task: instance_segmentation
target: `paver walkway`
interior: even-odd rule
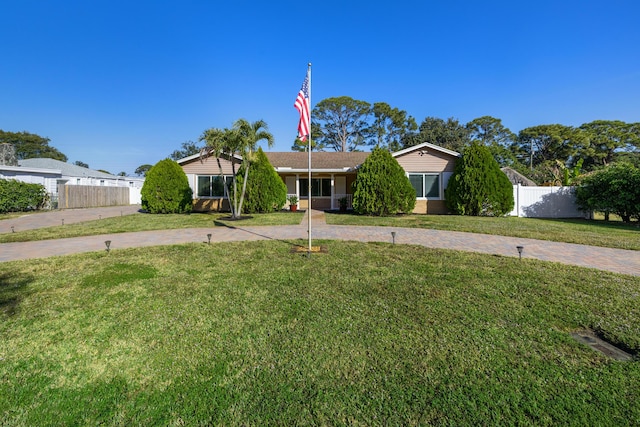
[[[322,211],[312,211],[312,240],[348,240],[364,242],[394,242],[391,232],[395,232],[395,244],[413,244],[433,248],[441,248],[518,257],[516,246],[524,246],[523,257],[593,268],[631,275],[640,276],[640,251],[634,251],[492,235],[413,228],[327,225]],[[150,231],[73,238],[45,241],[10,243],[0,244],[0,261],[27,259],[105,250],[105,241],[110,240],[112,250],[125,248],[199,242],[207,242],[207,234],[212,234],[211,243],[250,240],[263,240],[267,239],[285,241],[296,239],[308,239],[308,222],[306,214],[300,224],[293,226],[243,226],[239,222],[237,226]],[[75,212],[77,216],[95,217],[97,213],[91,209],[86,212]],[[70,211],[64,211],[66,224]],[[114,210],[114,215],[120,215],[119,210]],[[37,217],[49,214],[41,213]]]
[[[132,205],[128,206],[123,206],[92,208],[88,209],[71,209],[29,213],[23,215],[19,217],[0,221],[0,233],[6,233],[61,225],[82,222],[104,218],[128,215],[138,213],[140,209],[140,205]]]

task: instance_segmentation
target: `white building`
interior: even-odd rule
[[[144,182],[144,177],[128,177],[118,176],[48,158],[32,158],[18,161],[18,166],[12,166],[0,165],[0,179],[14,179],[22,182],[39,184],[43,185],[54,201],[58,199],[58,185],[102,186],[117,187],[130,187],[131,204],[140,203],[139,194]]]

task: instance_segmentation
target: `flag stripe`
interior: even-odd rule
[[[310,95],[309,90],[309,69],[293,106],[300,112],[300,118],[298,126],[298,138],[302,141],[306,141],[306,140],[310,134],[310,110],[309,99]]]

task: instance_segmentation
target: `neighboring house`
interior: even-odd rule
[[[515,170],[509,167],[504,167],[500,169],[508,177],[510,181],[513,185],[530,186],[537,186],[537,183],[521,174]]]
[[[460,157],[459,153],[427,143],[423,143],[392,154],[403,168],[416,191],[417,202],[414,213],[448,213],[444,201],[444,190],[453,172],[456,159]],[[322,210],[337,209],[341,198],[346,198],[350,209],[353,193],[352,185],[356,178],[358,168],[366,159],[370,153],[366,152],[311,152],[311,203],[313,208]],[[225,210],[229,208],[224,196],[220,167],[225,178],[229,182],[232,175],[232,163],[236,163],[236,172],[242,160],[238,155],[231,158],[214,158],[197,154],[177,161],[186,173],[194,195],[194,211]],[[265,152],[270,162],[286,184],[288,194],[298,196],[300,208],[305,210],[308,206],[308,152]]]
[[[138,188],[143,186],[144,179],[133,177],[126,177],[118,176],[49,158],[33,158],[18,161],[19,167],[29,168],[50,169],[60,171],[61,175],[61,181],[66,185],[107,186],[132,187]]]
[[[56,194],[57,190],[57,185],[62,179],[62,172],[58,169],[53,169],[30,167],[12,166],[0,165],[0,178],[3,179],[16,179],[15,180],[27,183],[43,185],[49,194]]]
[[[144,178],[136,177],[127,177],[117,176],[48,158],[35,158],[31,159],[18,160],[18,166],[10,166],[0,165],[0,179],[15,179],[22,182],[42,184],[54,202],[58,200],[58,185],[86,186],[129,187],[131,204],[141,203],[139,194],[144,182]]]

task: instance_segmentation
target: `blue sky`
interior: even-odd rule
[[[50,144],[68,156],[70,163],[80,159],[92,168],[132,174],[139,165],[156,163],[188,140],[196,141],[207,127],[230,127],[236,119],[265,120],[276,140],[272,151],[289,151],[296,135],[298,114],[292,106],[305,74],[307,62],[312,62],[312,105],[327,97],[346,96],[369,102],[384,102],[406,111],[420,123],[425,117],[456,118],[463,123],[484,115],[497,117],[514,132],[533,125],[556,123],[575,126],[598,119],[640,122],[640,3],[634,0],[446,1],[233,1],[93,0],[89,1],[5,0],[1,6],[0,129],[13,132],[26,131],[50,138]]]

